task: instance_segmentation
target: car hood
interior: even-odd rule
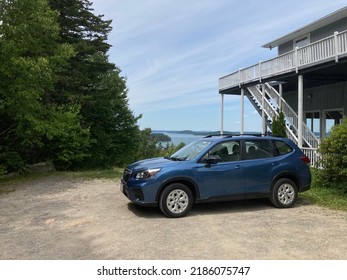
[[[143,160],[133,163],[127,167],[128,169],[133,170],[141,170],[155,168],[162,168],[164,167],[177,165],[181,163],[182,162],[176,161],[161,157],[159,158],[152,158]]]

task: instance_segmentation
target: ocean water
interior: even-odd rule
[[[183,142],[186,145],[193,141],[204,137],[204,135],[200,135],[188,134],[171,132],[161,131],[156,131],[154,132],[162,133],[170,137],[171,139],[171,143],[174,143],[172,144],[177,145]],[[161,142],[162,145],[165,145],[169,142]]]
[[[172,143],[175,145],[177,145],[181,143],[182,142],[186,145],[195,140],[200,139],[204,137],[209,134],[203,135],[197,135],[189,133],[178,133],[174,132],[158,131],[154,131],[152,132],[158,133],[162,133],[170,137],[171,138],[171,142],[166,142],[162,141],[161,143],[162,145],[166,145],[168,143]],[[245,132],[245,134],[261,134],[261,132]],[[240,132],[226,132],[229,133],[237,134]],[[215,134],[215,132],[212,132],[212,134]]]

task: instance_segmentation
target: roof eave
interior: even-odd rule
[[[282,44],[309,33],[331,23],[339,20],[345,17],[347,17],[347,6],[346,6],[332,13],[313,22],[299,29],[279,38],[263,45],[261,46],[264,48],[269,48],[271,49],[277,47]]]

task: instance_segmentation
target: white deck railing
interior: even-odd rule
[[[251,97],[261,110],[265,109],[264,111],[269,121],[271,122],[273,121],[275,117],[279,115],[279,111],[276,108],[277,104],[275,107],[266,97],[264,100],[264,109],[262,105],[263,97],[263,95],[261,89],[257,86],[247,87],[249,93],[250,93]],[[293,141],[294,143],[298,143],[298,141],[297,137],[294,133],[290,126],[292,125],[286,121],[286,127],[287,137]]]
[[[319,168],[320,166],[320,162],[319,164],[320,157],[319,153],[318,153],[316,148],[309,148],[306,147],[302,148],[303,153],[308,156],[310,160],[310,165],[313,167]]]
[[[219,90],[226,90],[226,89],[257,81],[261,82],[263,79],[290,72],[298,71],[299,69],[311,66],[332,60],[338,61],[339,58],[347,55],[347,31],[341,32],[340,33],[336,32],[331,36],[289,52],[272,59],[262,62],[256,64],[220,78],[219,81]]]
[[[281,108],[282,112],[284,112],[286,121],[286,127],[287,137],[293,141],[294,143],[298,144],[298,139],[296,133],[295,133],[298,129],[298,117],[294,110],[293,110],[279,94],[277,91],[268,84],[265,84],[265,91],[266,95],[271,99],[264,97],[259,85],[247,87],[250,96],[261,111],[263,109],[268,119],[271,123],[275,117],[279,115],[279,101],[282,101]],[[312,166],[316,166],[318,161],[319,156],[317,150],[319,144],[319,140],[315,136],[312,131],[308,128],[304,122],[302,122],[303,130],[303,139],[307,145],[311,147],[303,147],[302,150],[310,159]]]
[[[275,102],[277,102],[277,106],[279,107],[279,103],[281,102],[281,110],[284,114],[286,118],[286,122],[290,124],[290,128],[289,126],[288,129],[298,131],[299,123],[298,115],[297,114],[292,108],[278,92],[272,87],[267,83],[265,85],[267,95]],[[319,144],[319,140],[315,135],[305,123],[306,122],[302,122],[303,134],[303,138],[308,146],[311,148],[318,148]]]

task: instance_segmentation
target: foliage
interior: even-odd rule
[[[127,92],[124,78],[119,77],[119,70],[104,74],[98,88],[98,94],[84,103],[84,120],[89,123],[90,127],[92,143],[91,148],[91,156],[85,167],[104,167],[121,166],[133,160],[136,153],[137,146],[139,145],[139,129],[137,125],[137,120],[142,116],[136,117],[134,116],[128,105]]]
[[[321,157],[320,163],[322,167],[322,171],[320,174],[320,178],[323,183],[332,183],[330,182],[338,183],[347,181],[347,118],[345,117],[340,125],[335,125],[331,130],[330,136],[322,140],[319,150]],[[347,192],[347,185],[344,184],[345,191]]]
[[[42,154],[46,154],[45,160],[53,160],[54,164],[57,169],[67,169],[75,163],[80,162],[84,159],[89,156],[90,151],[89,150],[90,145],[89,134],[90,136],[89,129],[82,129],[80,126],[79,106],[71,106],[69,107],[65,106],[63,107],[54,107],[49,111],[50,115],[44,126],[46,133],[44,140],[44,150],[41,151]]]
[[[59,33],[60,37],[60,42],[72,46],[76,54],[75,56],[70,58],[65,68],[61,71],[56,84],[54,98],[58,104],[70,102],[80,104],[85,113],[84,103],[92,100],[98,92],[98,86],[104,74],[115,69],[115,65],[109,62],[106,54],[109,49],[110,45],[106,43],[108,33],[111,31],[111,21],[104,21],[101,16],[94,15],[91,6],[91,2],[84,0],[48,0],[52,9],[57,11],[59,15],[58,20],[60,27]]]
[[[81,123],[90,129],[90,157],[74,167],[88,167],[89,168],[118,166],[123,165],[134,159],[137,150],[139,130],[137,122],[141,116],[135,116],[129,108],[127,96],[126,79],[120,75],[121,70],[108,61],[107,53],[110,47],[106,40],[111,28],[111,20],[104,20],[102,15],[94,15],[91,2],[86,0],[62,0],[58,1],[50,0],[50,6],[59,11],[60,33],[61,43],[67,43],[73,46],[76,55],[70,59],[67,67],[60,73],[59,80],[55,88],[55,101],[60,104],[79,104],[82,118]]]
[[[57,22],[58,13],[50,10],[46,0],[20,0],[15,1],[1,1],[0,49],[2,53],[0,57],[0,74],[1,78],[0,85],[0,135],[0,165],[3,172],[20,171],[24,169],[26,164],[54,158],[45,152],[45,144],[56,146],[56,153],[60,155],[64,154],[64,162],[82,158],[85,152],[80,153],[80,149],[73,149],[78,145],[83,149],[88,143],[77,143],[78,139],[70,136],[68,141],[63,141],[58,137],[53,137],[52,134],[61,135],[68,133],[63,125],[50,125],[57,124],[57,115],[62,123],[74,124],[73,130],[78,134],[87,134],[89,129],[82,129],[78,122],[78,107],[74,108],[71,114],[71,107],[59,106],[51,102],[51,94],[56,81],[57,73],[63,69],[67,62],[74,54],[73,49],[67,44],[58,43],[59,35],[59,26]]]
[[[185,145],[184,143],[180,143],[180,144],[176,146],[172,143],[168,143],[164,146],[160,143],[156,137],[153,137],[153,134],[150,128],[147,128],[141,131],[140,132],[139,139],[139,143],[137,155],[134,161],[148,158],[161,157],[170,156]]]
[[[281,111],[278,116],[275,117],[272,123],[272,133],[275,135],[282,137],[287,137],[286,133],[286,129],[285,118],[284,113]]]
[[[347,186],[347,182],[341,182],[337,183],[333,182],[326,182],[322,181],[322,175],[323,169],[318,169],[312,168],[312,185],[310,190],[299,195],[303,198],[308,200],[312,203],[325,207],[327,207],[331,209],[347,211],[347,192],[346,194]]]
[[[150,136],[152,132],[150,128],[146,128],[146,129],[140,131],[139,136],[139,143],[138,143],[136,156],[133,161],[147,158],[151,158],[159,156],[158,153],[157,145],[158,141],[154,138]]]
[[[92,2],[85,0],[0,0],[0,77],[0,175],[15,171],[25,171],[26,165],[43,161],[52,160],[58,169],[73,169],[83,167],[107,167],[124,164],[134,160],[137,156],[141,133],[136,122],[141,116],[135,116],[129,108],[125,78],[120,75],[121,70],[109,62],[107,53],[110,47],[107,41],[107,37],[112,28],[110,20],[103,20],[103,16],[93,15]]]
[[[151,137],[152,137],[157,141],[170,142],[171,140],[171,138],[167,135],[163,133],[151,133]]]
[[[158,148],[158,152],[159,156],[165,157],[169,157],[170,156],[180,149],[184,147],[185,145],[182,141],[180,144],[176,146],[172,143],[167,143],[166,146],[162,146],[159,142]]]

